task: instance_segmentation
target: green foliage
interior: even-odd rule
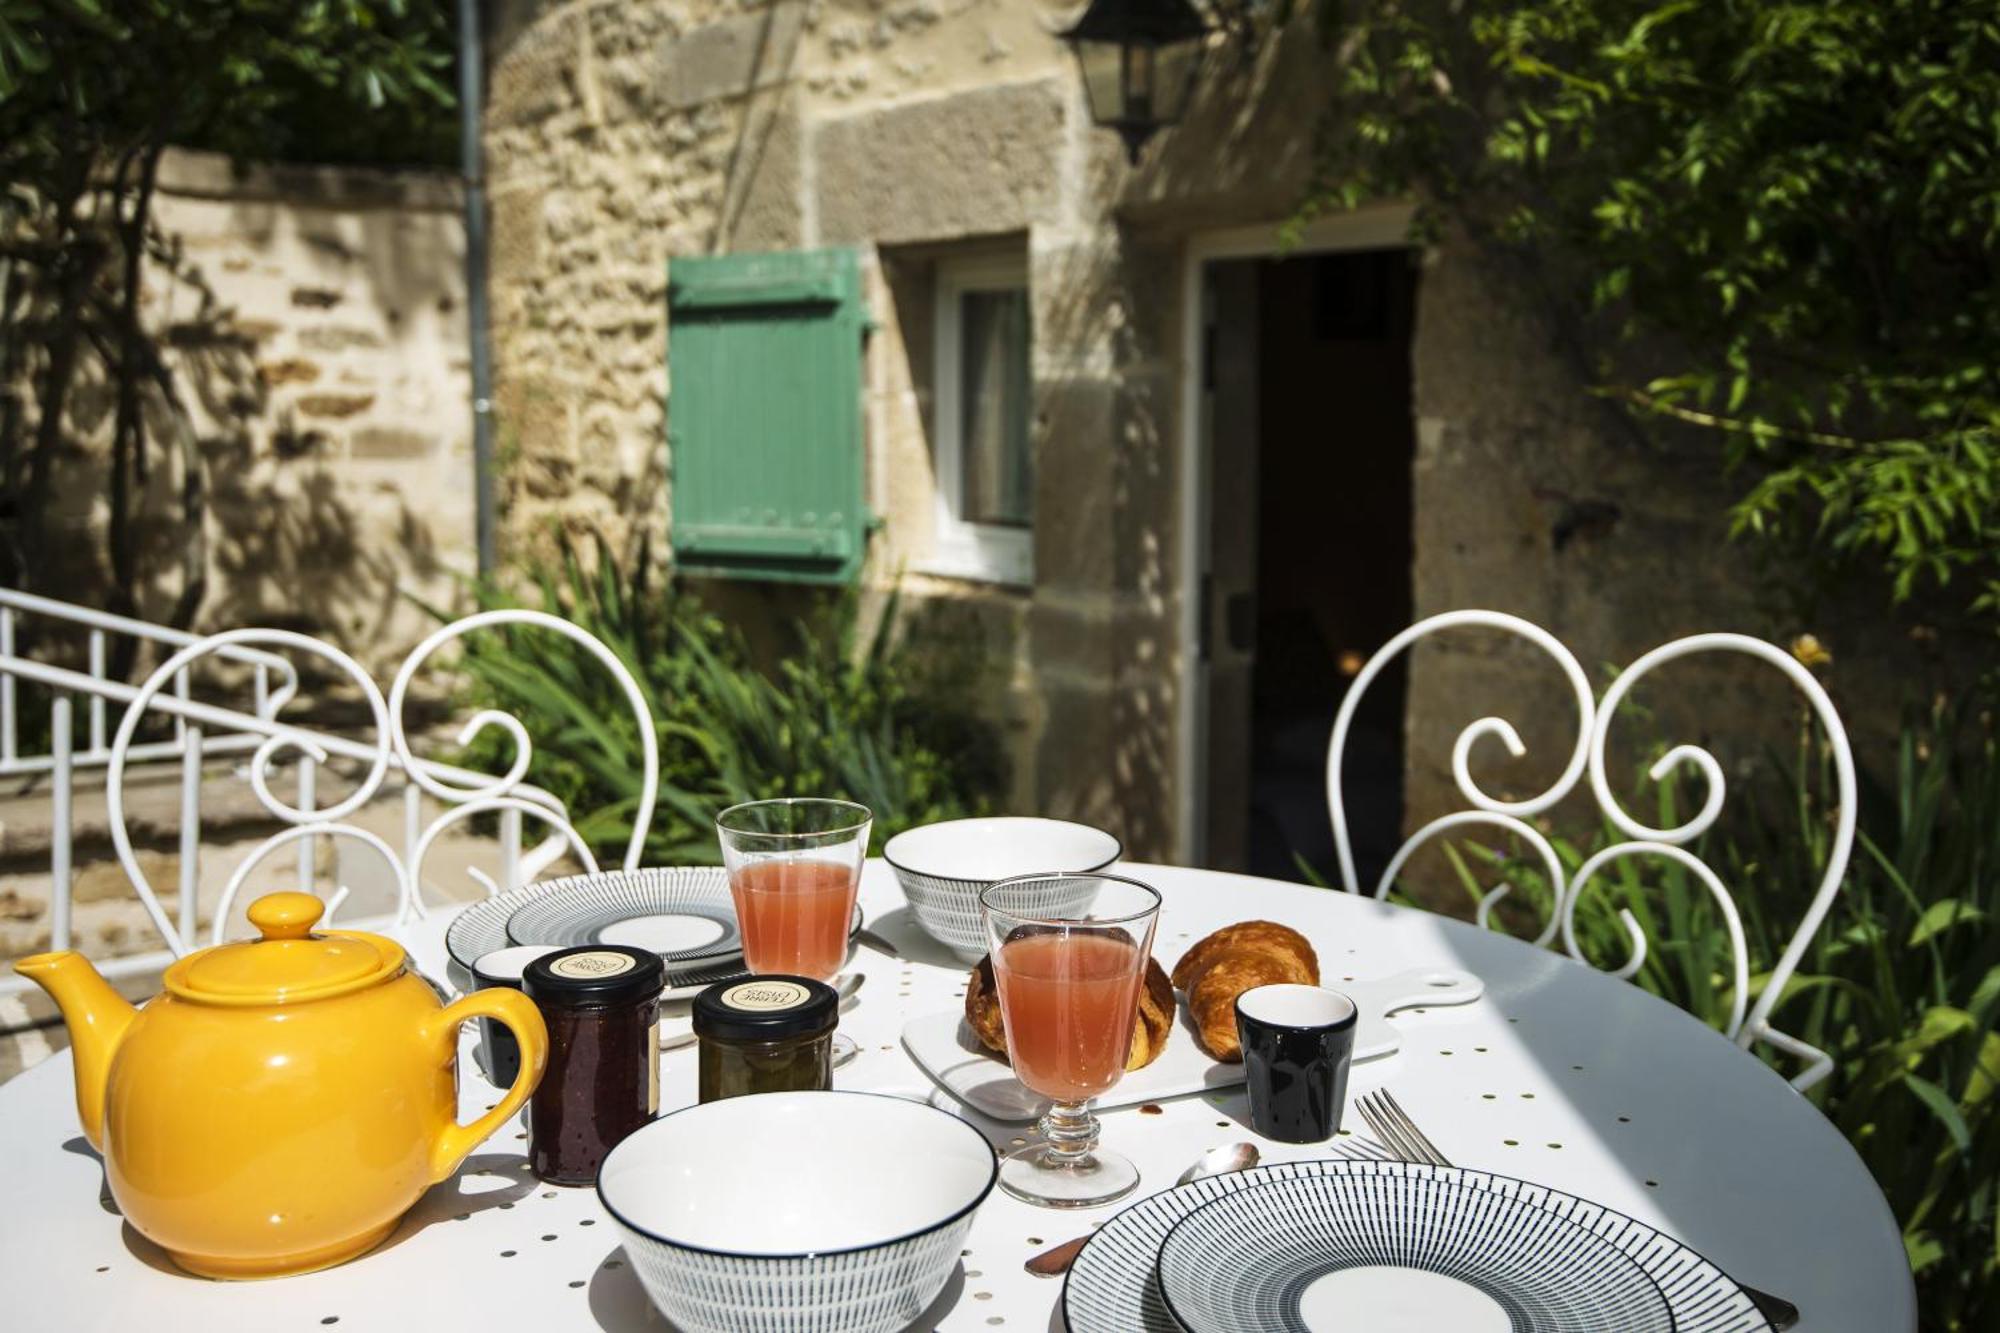
[[[0,171],[15,180],[36,160],[48,166],[71,150],[57,136],[74,136],[110,155],[149,139],[210,148],[253,159],[392,163],[449,162],[456,139],[449,82],[452,42],[450,9],[439,0],[5,0],[0,2]]]
[[[893,640],[894,602],[864,644],[852,597],[797,628],[795,646],[769,673],[754,669],[742,640],[680,587],[649,588],[643,554],[629,576],[600,548],[588,566],[566,543],[556,564],[533,570],[533,606],[563,617],[604,642],[637,678],[653,716],[661,752],[660,800],[646,846],[647,864],[714,863],[719,853],[712,818],[730,803],[781,796],[832,796],[858,801],[874,811],[874,847],[903,828],[982,811],[1000,779],[996,740],[974,714],[968,681],[948,651],[916,653]],[[563,799],[600,858],[622,858],[638,799],[642,769],[639,735],[625,696],[599,662],[566,638],[541,630],[509,626],[468,636],[461,666],[475,704],[510,712],[525,724],[535,746],[528,779]],[[495,730],[482,737],[464,762],[486,771],[502,771],[511,758],[510,743]],[[483,610],[524,604],[489,587],[479,593]]]
[[[1642,419],[1679,421],[1713,432],[1747,485],[1733,512],[1737,531],[1832,567],[1855,560],[1886,570],[1896,599],[1950,582],[1972,608],[2000,624],[2000,395],[1992,378],[2000,341],[2000,18],[1990,0],[1321,0],[1319,11],[1337,51],[1339,92],[1321,138],[1320,180],[1311,209],[1351,205],[1369,196],[1418,194],[1434,225],[1452,224],[1511,253],[1539,276],[1589,376]]]
[[[1987,1329],[1999,1311],[2000,1110],[1992,1093],[2000,1077],[2000,920],[2000,754],[1988,712],[1968,717],[1942,707],[1904,730],[1894,789],[1864,792],[1859,835],[1844,889],[1773,1014],[1775,1026],[1832,1054],[1837,1071],[1807,1094],[1855,1145],[1901,1220],[1927,1330]],[[1648,957],[1634,982],[1720,1027],[1730,1011],[1732,955],[1720,916],[1702,883],[1670,861],[1619,861],[1585,889],[1577,910],[1578,947],[1597,966],[1617,966],[1629,956],[1620,910],[1631,911],[1649,937]],[[1692,846],[1731,889],[1744,918],[1754,1002],[1823,872],[1830,839],[1830,760],[1803,732],[1784,803],[1759,807],[1747,791],[1748,817]],[[1467,841],[1446,850],[1473,901],[1494,881],[1512,885],[1513,928],[1531,935],[1547,917],[1551,894],[1537,860]],[[1621,836],[1608,826],[1586,845],[1550,836],[1568,871]],[[1671,779],[1660,787],[1655,826],[1670,827],[1686,813]],[[1757,1050],[1790,1075],[1795,1063],[1760,1046]]]
[[[107,513],[101,525],[109,570],[108,610],[136,612],[141,540],[163,531],[159,488],[146,484],[161,455],[176,454],[180,585],[169,622],[190,624],[206,590],[206,460],[154,311],[143,301],[149,268],[201,284],[197,272],[151,222],[160,161],[170,144],[193,144],[261,160],[293,152],[326,157],[383,155],[400,162],[430,150],[451,99],[440,77],[450,65],[444,11],[431,0],[0,0],[0,583],[71,596],[79,533],[52,518],[57,459],[73,451],[104,455]],[[197,309],[174,312],[184,338],[223,347],[219,311],[204,288]],[[112,389],[108,449],[93,435],[104,384]],[[131,663],[114,655],[114,675]]]

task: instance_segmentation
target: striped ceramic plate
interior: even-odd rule
[[[468,990],[472,965],[484,954],[522,942],[509,937],[509,924],[515,914],[532,903],[562,904],[574,893],[609,884],[646,886],[663,900],[691,901],[718,907],[734,922],[734,912],[723,867],[671,867],[577,875],[528,884],[476,903],[454,918],[445,934],[453,981]],[[688,965],[724,960],[738,953],[739,947],[688,959]]]
[[[568,947],[598,944],[624,945],[655,951],[672,967],[685,967],[741,954],[742,944],[737,918],[725,872],[716,867],[615,872],[560,881],[520,905],[507,919],[505,930],[513,944]]]
[[[573,876],[529,884],[473,904],[451,921],[446,934],[450,980],[460,992],[472,989],[471,967],[482,955],[521,942],[510,938],[510,924],[526,907],[544,904],[560,913],[573,893],[600,891],[611,885],[632,886],[650,902],[718,910],[726,916],[728,935],[735,942],[725,949],[715,945],[661,953],[668,967],[669,987],[663,998],[679,998],[709,984],[747,974],[741,958],[741,943],[725,870],[721,867],[666,867]],[[638,942],[634,939],[621,940],[615,930],[610,935],[579,942]],[[850,938],[863,922],[858,903],[850,927]]]
[[[1763,1333],[1770,1327],[1736,1283],[1692,1250],[1629,1217],[1544,1187],[1480,1172],[1380,1161],[1317,1161],[1207,1178],[1144,1200],[1104,1225],[1080,1254],[1065,1285],[1064,1310],[1072,1333],[1161,1333],[1330,1328],[1322,1310],[1381,1309],[1356,1327],[1543,1333]]]

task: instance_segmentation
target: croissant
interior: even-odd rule
[[[1174,988],[1167,974],[1157,961],[1149,957],[1126,1067],[1128,1072],[1150,1065],[1164,1050],[1173,1030],[1176,1011]],[[990,955],[981,959],[970,975],[965,996],[965,1018],[982,1045],[1006,1060],[1007,1052],[1003,1022]]]
[[[1174,986],[1184,992],[1200,1045],[1217,1060],[1234,1063],[1242,1059],[1234,1010],[1236,998],[1245,991],[1260,985],[1292,983],[1316,985],[1320,979],[1316,955],[1309,942],[1295,930],[1261,919],[1227,926],[1198,941],[1176,964],[1171,979]]]

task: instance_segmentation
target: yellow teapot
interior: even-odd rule
[[[485,989],[444,1008],[430,985],[407,965],[405,950],[389,938],[356,931],[313,931],[324,905],[308,893],[276,893],[258,899],[247,913],[263,938],[217,945],[179,959],[164,972],[165,993],[134,1009],[72,950],[31,956],[14,965],[50,994],[63,1012],[74,1051],[77,1107],[85,1136],[104,1156],[110,1189],[126,1219],[189,1272],[217,1278],[257,1278],[312,1271],[355,1258],[386,1238],[409,1207],[524,1105],[548,1058],[546,1029],[535,1004],[510,989]],[[478,1017],[494,1017],[513,1031],[521,1051],[521,1072],[497,1105],[468,1126],[456,1122],[458,1025]]]

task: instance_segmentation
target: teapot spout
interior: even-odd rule
[[[117,993],[80,953],[66,950],[29,956],[15,962],[14,970],[34,981],[56,1001],[67,1027],[73,1051],[77,1110],[86,1139],[102,1153],[106,1086],[112,1058],[138,1010]]]

